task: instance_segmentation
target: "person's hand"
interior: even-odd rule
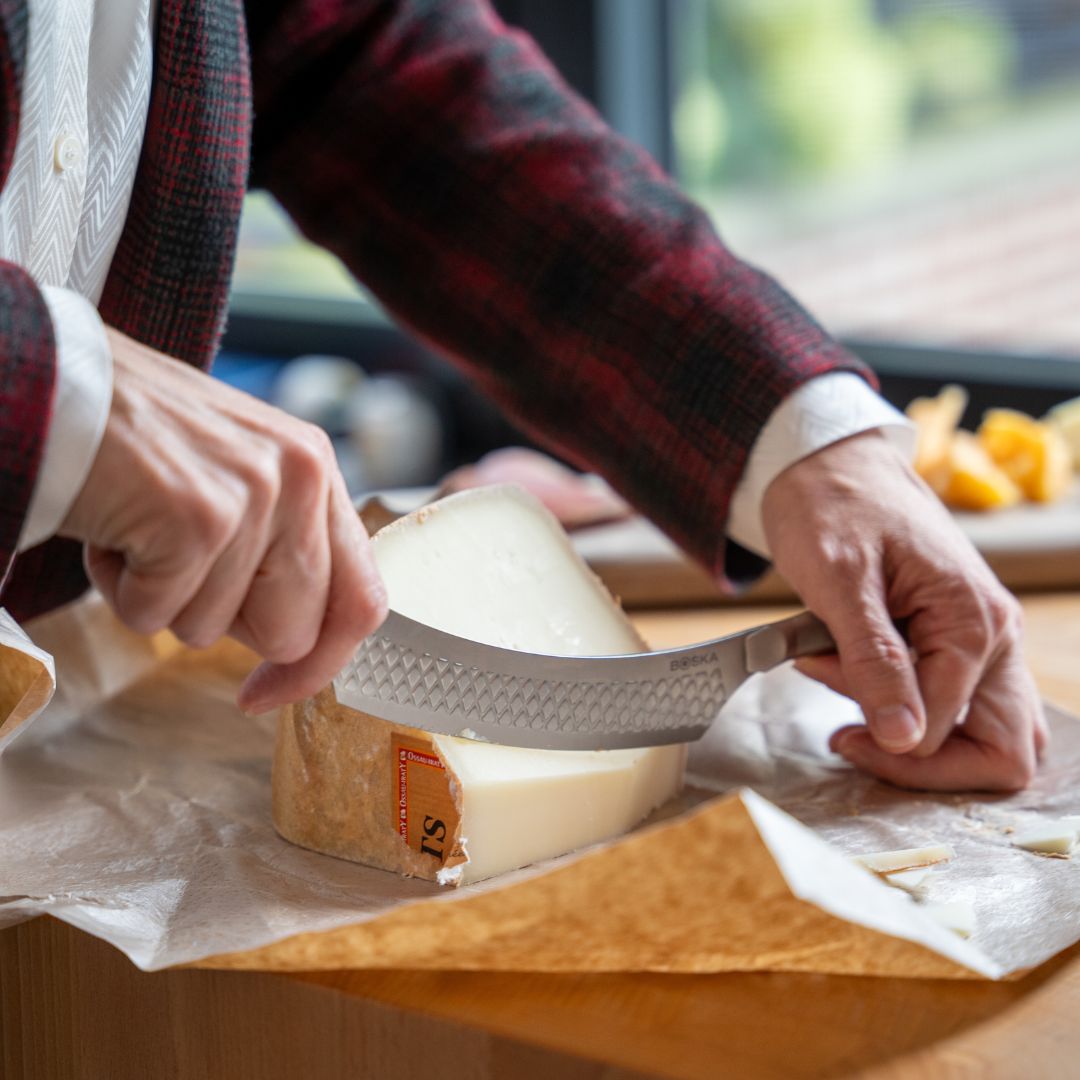
[[[789,467],[770,484],[763,501],[763,522],[776,567],[829,628],[837,643],[839,654],[803,659],[798,669],[858,702],[867,724],[844,728],[832,735],[831,748],[857,766],[901,787],[944,790],[1017,790],[1029,784],[1049,735],[1037,691],[1023,658],[1020,607],[1004,589],[934,495],[879,432],[870,432],[832,445]],[[907,644],[894,623],[904,624]]]
[[[114,391],[106,431],[87,480],[61,527],[61,534],[85,541],[87,573],[125,624],[142,634],[168,627],[189,646],[205,647],[227,633],[251,647],[266,660],[246,681],[240,693],[240,707],[256,712],[309,695],[324,686],[348,660],[358,643],[385,618],[386,598],[363,528],[351,504],[325,433],[109,329],[114,358]]]

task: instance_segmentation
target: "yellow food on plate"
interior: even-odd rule
[[[906,409],[907,415],[917,427],[917,442],[914,468],[936,491],[943,480],[942,472],[946,467],[952,439],[968,402],[968,394],[961,386],[950,385],[943,388],[935,398],[915,398]]]
[[[1021,491],[1005,471],[995,464],[980,441],[968,431],[958,431],[953,434],[945,463],[936,476],[935,490],[947,505],[958,510],[981,511],[999,509],[1015,505],[1022,497]]]
[[[1080,470],[1080,397],[1065,402],[1053,408],[1043,420],[1052,426],[1061,434],[1068,445],[1072,456],[1072,463],[1074,470]]]
[[[1069,488],[1072,475],[1072,456],[1064,437],[1055,426],[1035,419],[1021,412],[1008,409],[993,409],[987,411],[978,430],[978,438],[990,457],[1011,479],[1028,499],[1038,502],[1051,502],[1061,497]]]

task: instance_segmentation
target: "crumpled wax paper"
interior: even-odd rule
[[[707,737],[692,748],[687,795],[627,838],[454,891],[306,851],[281,840],[271,826],[269,782],[274,717],[246,718],[233,705],[234,692],[254,658],[231,642],[200,653],[185,649],[167,635],[141,639],[120,627],[97,598],[37,621],[33,646],[9,620],[0,624],[0,671],[6,673],[0,766],[0,926],[47,913],[113,943],[145,970],[181,965],[283,970],[361,967],[563,971],[674,971],[777,970],[912,976],[997,978],[1036,965],[1080,938],[1079,866],[1071,860],[1048,860],[1010,847],[1008,829],[1080,811],[1080,721],[1052,709],[1053,753],[1030,790],[1005,798],[905,793],[861,776],[826,750],[827,734],[856,717],[854,705],[787,669],[751,681],[733,697]],[[932,875],[931,900],[973,902],[979,927],[969,942],[941,927],[907,896],[850,863],[845,854],[922,845],[950,841],[958,857]],[[53,684],[50,654],[56,657],[57,695],[35,720]]]

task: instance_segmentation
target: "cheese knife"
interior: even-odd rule
[[[694,645],[646,653],[585,657],[543,655],[492,646],[449,634],[391,610],[383,625],[366,639],[332,684],[339,703],[386,720],[432,732],[522,747],[574,751],[636,747],[693,741],[704,734],[735,690],[754,674],[770,670],[787,659],[833,651],[836,644],[822,621],[809,612]]]

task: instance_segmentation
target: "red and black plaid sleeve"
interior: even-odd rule
[[[53,407],[56,372],[55,342],[50,315],[39,289],[26,272],[14,264],[0,261],[0,593],[7,580],[37,478]],[[0,177],[7,177],[14,155],[18,129],[18,104],[26,46],[28,6],[0,0]]]
[[[55,345],[51,319],[40,291],[24,271],[9,263],[0,263],[0,589],[7,576],[30,503],[43,452],[52,410],[55,379]]]
[[[556,450],[597,471],[719,576],[725,572],[724,526],[730,498],[756,436],[777,404],[802,381],[835,368],[863,371],[774,281],[731,255],[705,217],[644,152],[617,136],[562,81],[527,36],[508,30],[483,0],[261,0],[248,3],[255,101],[254,179],[277,196],[308,236],[333,251],[407,324],[463,364],[508,411]]]

